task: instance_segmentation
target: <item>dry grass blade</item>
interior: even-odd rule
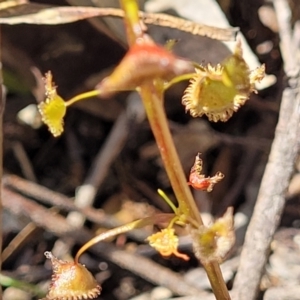
[[[45,25],[53,25],[69,23],[74,22],[80,20],[102,15],[98,8],[86,7],[52,7],[48,5],[36,4],[31,3],[13,7],[8,10],[0,10],[0,23],[5,24],[12,25],[24,23],[28,24]]]
[[[0,3],[0,10],[6,9],[9,8],[20,5],[25,4],[29,3],[28,2],[27,0],[7,0],[9,1],[4,1]]]
[[[0,10],[0,23],[12,25],[24,23],[30,24],[51,25],[61,24],[73,22],[84,19],[100,16],[109,16],[123,18],[125,13],[120,9],[110,8],[82,7],[80,6],[72,7],[52,7],[48,5],[30,3],[24,4],[21,0],[20,5],[16,5],[8,9],[4,9]],[[146,24],[150,24],[173,28],[187,32],[196,35],[206,36],[214,39],[226,41],[235,40],[238,28],[231,28],[225,29],[209,26],[208,26],[165,14],[148,13],[140,12],[140,16]]]
[[[4,262],[16,251],[24,244],[30,239],[36,239],[40,230],[37,227],[33,222],[29,222],[11,241],[7,246],[7,247],[3,249],[2,256],[2,262]]]
[[[238,28],[232,28],[224,29],[197,23],[191,21],[161,13],[144,13],[140,12],[140,16],[146,24],[151,24],[178,29],[182,31],[190,33],[194,35],[206,36],[218,40],[227,41],[231,41],[236,39],[236,35],[239,30]]]

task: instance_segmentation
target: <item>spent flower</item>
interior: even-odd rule
[[[195,76],[190,80],[190,84],[185,91],[182,102],[193,117],[206,115],[210,121],[227,121],[248,99],[251,92],[256,92],[255,87],[255,83],[261,81],[265,74],[265,66],[263,65],[252,72],[250,72],[249,68],[242,56],[242,52],[241,43],[239,42],[236,47],[235,52],[221,63],[216,66],[209,65],[206,67],[197,67],[195,70]]]
[[[229,251],[232,247],[235,241],[235,235],[233,223],[233,208],[229,207],[223,216],[215,221],[213,224],[208,227],[203,225],[196,229],[195,228],[191,229],[191,233],[193,238],[193,242],[194,250],[196,257],[200,260],[205,263],[209,262],[216,261],[220,263],[225,259]]]
[[[202,165],[203,163],[201,157],[200,159],[200,154],[199,152],[196,156],[194,164],[191,169],[189,177],[188,185],[190,185],[195,189],[210,192],[213,190],[214,185],[224,178],[224,174],[220,172],[217,172],[215,176],[211,177],[205,177],[205,175],[201,174],[202,170]]]
[[[53,135],[55,137],[60,136],[64,129],[63,126],[63,119],[66,113],[66,104],[64,100],[57,94],[56,87],[52,80],[52,75],[50,71],[45,74],[44,83],[45,81],[45,91],[46,99],[38,105],[38,109],[42,117],[42,121],[48,126],[49,130]]]
[[[166,81],[170,80],[176,76],[192,71],[192,63],[173,54],[165,48],[154,43],[154,42],[148,35],[144,34],[142,38],[137,39],[136,43],[132,45],[124,57],[112,73],[112,74],[100,82],[96,87],[101,93],[103,97],[107,96],[117,91],[128,90],[133,90],[140,87],[143,83],[160,80]]]
[[[185,260],[189,260],[188,256],[182,253],[179,253],[177,249],[179,241],[178,236],[175,235],[175,231],[174,228],[166,228],[161,230],[161,231],[151,235],[147,239],[149,242],[150,246],[157,250],[162,256],[169,256],[173,254],[176,256]]]

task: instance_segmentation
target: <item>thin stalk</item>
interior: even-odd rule
[[[169,222],[173,219],[175,215],[173,214],[157,214],[152,216],[137,220],[115,228],[111,229],[96,236],[83,245],[78,251],[75,257],[75,262],[78,263],[79,259],[79,258],[86,250],[94,245],[99,242],[104,240],[132,230],[135,229],[141,228],[146,226],[149,225],[159,224],[163,222]]]
[[[152,131],[155,137],[163,162],[174,192],[179,204],[179,209],[185,214],[197,222],[200,227],[203,223],[201,216],[193,198],[186,179],[170,132],[165,112],[163,106],[163,94],[157,90],[153,84],[149,82],[144,84],[141,88],[140,92]],[[229,300],[230,296],[225,283],[218,263],[214,262],[210,263],[202,263],[207,273],[214,293],[217,300]]]
[[[76,102],[80,101],[84,99],[88,99],[92,97],[98,96],[100,95],[100,91],[98,90],[92,90],[78,95],[74,97],[67,101],[66,102],[65,104],[67,107],[70,106]]]
[[[164,90],[166,90],[170,88],[172,86],[180,82],[185,80],[189,80],[193,78],[194,76],[195,78],[195,73],[187,73],[189,74],[184,74],[176,77],[171,80],[164,85]]]
[[[175,195],[179,204],[180,210],[186,215],[197,221],[198,225],[204,225],[192,195],[185,176],[169,129],[167,120],[163,106],[163,94],[158,92],[156,88],[153,84],[149,83],[143,85],[140,92],[145,109],[154,135],[159,149],[170,181]]]
[[[177,213],[177,209],[175,205],[174,204],[161,189],[158,189],[157,191],[158,193],[165,201],[173,211],[176,214]]]
[[[127,33],[127,38],[129,45],[131,45],[135,43],[136,39],[137,39],[143,36],[143,31],[141,26],[139,14],[138,5],[136,0],[120,0],[120,2],[125,14],[124,18],[126,31]]]
[[[182,168],[169,128],[163,105],[163,88],[159,85],[149,81],[140,86],[139,92],[141,96],[148,118],[151,128],[156,140],[163,162],[174,192],[179,204],[179,210],[190,219],[199,226],[204,225],[201,216],[193,198]],[[132,45],[138,38],[142,37],[143,32],[140,25],[137,2],[136,0],[120,0],[123,9],[125,13],[125,23],[129,45]],[[202,263],[207,273],[214,293],[217,300],[231,300],[218,263],[214,262],[212,263]]]

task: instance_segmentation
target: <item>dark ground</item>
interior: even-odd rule
[[[96,170],[103,177],[93,207],[105,212],[104,220],[111,220],[112,215],[117,222],[126,222],[149,213],[154,210],[169,211],[155,191],[159,187],[170,195],[171,189],[162,165],[147,120],[142,117],[136,118],[129,105],[128,94],[123,93],[109,100],[91,99],[69,109],[65,122],[65,132],[60,138],[54,139],[45,126],[35,129],[18,121],[17,114],[21,109],[36,101],[33,93],[36,83],[30,68],[34,66],[43,74],[51,69],[60,94],[66,100],[80,92],[92,89],[99,80],[112,69],[125,53],[125,47],[100,32],[86,20],[71,24],[54,26],[19,25],[15,26],[2,25],[2,57],[7,95],[7,101],[4,119],[4,166],[6,175],[14,174],[69,197],[74,197],[76,188],[89,179],[98,152],[104,144],[120,116],[127,108],[131,113],[127,119],[128,129],[120,132],[119,140],[111,148],[118,153],[109,168]],[[207,175],[220,170],[227,176],[210,194],[195,193],[195,198],[202,211],[219,217],[228,206],[234,206],[236,212],[241,211],[250,214],[253,206],[273,138],[277,119],[284,79],[278,32],[272,30],[261,22],[257,10],[265,3],[261,1],[232,0],[228,6],[223,3],[231,25],[240,27],[260,62],[266,64],[267,73],[277,76],[277,83],[253,96],[227,123],[211,124],[206,118],[194,119],[186,114],[181,104],[181,97],[185,84],[178,86],[167,93],[166,110],[182,162],[187,175],[196,153],[201,151]],[[4,274],[41,286],[50,278],[51,271],[43,255],[44,251],[51,251],[59,239],[67,245],[66,253],[75,254],[82,241],[74,236],[62,237],[57,231],[52,232],[41,220],[39,225],[44,229],[35,228],[26,233],[23,228],[31,221],[30,217],[6,208],[4,223],[3,250],[23,231],[23,241],[17,240],[2,264]],[[154,285],[140,275],[134,275],[134,266],[130,272],[114,261],[107,260],[105,255],[87,252],[81,259],[102,284],[103,291],[99,299],[124,300],[153,289]],[[192,257],[188,263],[175,258],[164,259],[146,246],[137,237],[123,237],[111,242],[122,249],[143,254],[154,261],[183,275],[198,265],[189,243],[182,249]],[[187,56],[201,62],[216,62],[223,59],[211,54],[200,42],[200,38],[163,28],[151,27],[150,31],[160,42],[174,36],[179,39],[174,51],[182,56]],[[290,195],[281,224],[281,232],[278,236],[279,244],[287,238],[292,244],[293,238],[298,234],[300,210],[298,180]],[[266,276],[262,284],[262,290],[282,283],[279,275],[271,272],[271,276]],[[105,222],[98,224],[90,219],[85,225],[94,232],[104,230]],[[25,199],[45,207],[58,206],[32,196]],[[298,10],[300,3],[294,0],[293,19],[299,19]],[[238,236],[237,246],[229,258],[236,257],[243,238]],[[17,194],[28,195],[25,183]],[[60,208],[61,216],[67,216],[68,208]],[[14,186],[13,179],[7,177],[7,186]],[[276,20],[271,17],[269,24],[276,26]],[[49,209],[49,223],[53,222],[52,213]],[[65,1],[54,1],[58,4],[65,5]],[[230,287],[233,277],[227,279]],[[199,54],[195,51],[199,43]],[[16,299],[7,295],[5,299]],[[11,199],[11,205],[18,205]]]

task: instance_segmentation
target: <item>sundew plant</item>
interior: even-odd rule
[[[178,238],[174,225],[185,227],[192,237],[194,253],[206,271],[214,294],[217,299],[231,299],[220,270],[219,264],[225,259],[235,240],[233,225],[233,208],[228,208],[225,214],[208,227],[204,225],[199,211],[192,196],[191,188],[209,192],[225,175],[220,172],[211,177],[202,174],[202,163],[201,154],[195,148],[195,163],[191,168],[189,179],[185,177],[169,128],[163,104],[165,91],[173,85],[185,80],[190,81],[182,97],[183,108],[194,117],[207,116],[211,122],[226,122],[248,99],[251,93],[255,92],[255,83],[260,81],[264,76],[264,66],[251,71],[243,58],[241,43],[237,41],[234,53],[218,64],[205,66],[173,54],[170,48],[156,44],[144,29],[142,16],[135,0],[120,0],[129,48],[126,54],[110,75],[97,84],[94,90],[78,95],[68,101],[59,96],[59,89],[55,84],[50,71],[46,73],[44,79],[46,95],[45,99],[38,107],[43,120],[55,138],[64,132],[64,118],[68,111],[68,107],[75,103],[96,96],[100,99],[121,91],[137,91],[140,95],[169,179],[178,203],[177,208],[163,191],[158,190],[163,200],[167,202],[173,211],[168,214],[156,214],[107,231],[96,236],[80,248],[73,262],[66,262],[58,259],[49,252],[44,253],[51,260],[53,267],[52,283],[45,299],[52,300],[71,300],[95,298],[101,293],[101,288],[91,274],[79,261],[81,254],[97,242],[130,230],[150,225],[169,224],[160,231],[149,236],[146,241],[163,256],[176,256],[188,261],[188,256],[178,251]]]

